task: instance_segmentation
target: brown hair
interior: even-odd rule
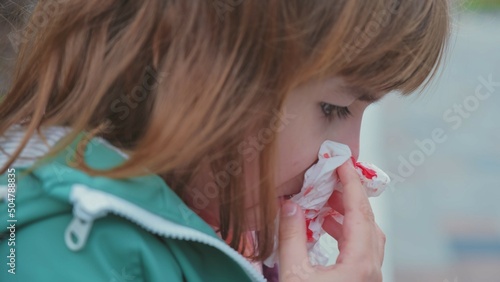
[[[86,166],[80,151],[77,158],[79,167],[91,174],[119,178],[145,174],[147,170],[162,175],[178,194],[184,197],[183,186],[190,181],[204,159],[208,160],[213,174],[227,170],[230,163],[245,170],[239,147],[249,132],[268,126],[274,112],[279,111],[290,90],[312,79],[341,76],[353,85],[375,91],[400,91],[404,94],[414,91],[434,73],[442,55],[449,29],[448,4],[446,0],[408,0],[262,1],[224,0],[213,1],[157,0],[128,1],[118,0],[47,0],[39,2],[21,37],[21,44],[12,86],[0,106],[0,136],[13,124],[22,123],[26,125],[26,136],[3,170],[10,166],[36,129],[52,125],[70,126],[74,131],[53,149],[53,154],[62,149],[82,131],[90,132],[89,137],[99,135],[130,154],[130,159],[120,166],[107,171],[98,171]],[[259,152],[260,186],[259,190],[260,210],[257,245],[249,257],[261,260],[272,252],[274,229],[273,220],[276,212],[273,182],[274,139]],[[221,200],[221,233],[231,246],[241,252],[247,224],[244,215],[244,173],[234,173],[230,179],[217,187]]]

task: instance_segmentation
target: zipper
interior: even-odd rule
[[[249,277],[254,281],[266,281],[262,274],[256,271],[252,265],[242,256],[224,242],[194,229],[175,223],[148,211],[117,196],[93,189],[81,184],[74,184],[71,189],[70,200],[73,204],[73,213],[74,217],[68,226],[65,232],[65,242],[68,248],[73,251],[81,250],[85,245],[87,239],[92,227],[94,220],[105,216],[110,213],[124,218],[134,223],[148,231],[154,234],[169,238],[196,242],[205,244],[218,249],[230,257],[240,265]]]

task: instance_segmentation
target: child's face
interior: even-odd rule
[[[360,129],[363,112],[372,101],[368,101],[366,93],[361,93],[352,87],[348,87],[339,79],[331,79],[324,81],[312,82],[291,92],[288,97],[281,112],[283,118],[272,121],[269,128],[259,129],[256,135],[260,137],[247,142],[252,148],[243,152],[253,154],[267,144],[264,139],[265,131],[274,130],[277,137],[277,141],[276,184],[277,189],[276,194],[282,196],[298,193],[302,186],[305,171],[317,161],[317,155],[321,144],[326,140],[330,140],[346,144],[350,147],[354,158],[357,159],[359,152],[359,143]],[[247,185],[252,196],[247,198],[246,206],[248,213],[250,224],[257,222],[257,211],[259,204],[257,199],[258,185],[258,159],[253,157],[253,160],[246,162],[245,175]],[[208,222],[215,226],[218,225],[219,212],[217,198],[210,198],[207,206],[196,211]],[[193,187],[203,187],[210,180],[209,171],[206,166],[202,177],[196,179]],[[371,95],[373,99],[383,97],[382,93],[378,93]],[[362,94],[366,94],[362,98],[359,98]],[[348,111],[341,108],[347,107]],[[330,118],[324,116],[330,114]]]
[[[356,88],[347,86],[341,79],[336,78],[328,80],[312,82],[291,92],[285,103],[282,113],[287,115],[283,118],[283,126],[278,129],[277,140],[278,151],[276,172],[277,196],[283,196],[298,193],[302,186],[305,171],[317,161],[317,155],[321,144],[326,140],[330,140],[346,144],[351,148],[353,156],[357,160],[359,153],[359,147],[360,129],[363,113],[367,106],[375,99],[383,97],[383,93],[361,93]],[[343,109],[345,106],[349,110]],[[330,114],[330,117],[324,116]]]

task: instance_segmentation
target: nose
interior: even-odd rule
[[[345,144],[349,146],[351,150],[353,158],[357,161],[359,156],[360,136],[360,132],[362,121],[362,116],[357,117],[353,116],[341,122],[339,122],[337,126],[335,126],[329,134],[328,139],[337,142]]]

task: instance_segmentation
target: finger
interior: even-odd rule
[[[334,191],[328,200],[328,203],[330,207],[335,210],[342,214],[344,214],[345,213],[344,208],[342,196],[342,193],[337,190],[334,190]]]
[[[339,167],[338,172],[339,177],[343,185],[343,196],[344,212],[343,232],[344,240],[343,249],[339,256],[341,260],[356,262],[361,259],[372,256],[374,251],[373,235],[375,234],[374,228],[375,226],[373,213],[367,195],[355,170],[351,162],[349,161]]]
[[[287,200],[281,208],[281,214],[279,226],[279,250],[280,272],[294,269],[298,266],[303,264],[305,257],[307,260],[307,255],[306,240],[307,242],[305,221],[303,213],[300,207],[291,201]]]
[[[379,252],[380,266],[382,266],[385,254],[386,235],[383,232],[377,224],[378,233],[380,237],[378,244],[379,247],[378,252]]]
[[[338,223],[332,216],[325,217],[322,227],[323,229],[339,243],[339,247],[341,245],[344,237],[343,236],[343,226],[339,223]]]
[[[368,221],[374,221],[373,213],[365,190],[361,183],[360,179],[353,166],[351,162],[348,161],[338,168],[338,172],[340,180],[343,185],[343,193],[342,197],[344,209],[344,215],[350,214],[350,216],[362,216],[362,218]]]
[[[337,171],[344,190],[342,194],[342,202],[344,209],[344,214],[347,209],[354,210],[359,210],[358,208],[360,204],[369,204],[368,197],[359,177],[353,166],[352,162],[349,160],[339,167]]]

